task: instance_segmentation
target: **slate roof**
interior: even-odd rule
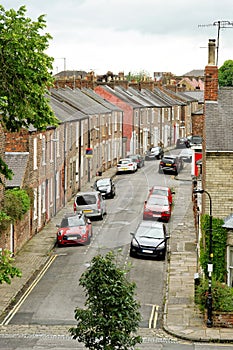
[[[51,107],[54,113],[58,119],[62,122],[70,121],[74,120],[87,118],[87,116],[83,113],[75,108],[67,104],[66,102],[57,100],[57,99],[51,96],[48,96],[48,99]]]
[[[206,151],[215,152],[215,151],[224,152],[228,151],[233,152],[233,95],[233,87],[221,87],[218,92],[218,101],[205,101],[206,115],[205,119],[206,121]]]
[[[169,106],[184,105],[187,103],[180,101],[180,97],[175,93],[171,90],[170,90],[163,88],[163,92],[162,90],[158,88],[154,88],[153,92],[163,99],[165,101],[171,105]],[[172,96],[172,97],[170,96],[171,94]]]
[[[202,90],[197,90],[193,91],[188,91],[180,92],[181,95],[189,96],[196,100],[200,103],[204,103],[204,91]]]
[[[10,188],[17,187],[21,188],[23,185],[26,170],[29,157],[29,152],[6,152],[5,155],[5,161],[8,166],[13,172],[14,174],[12,180],[6,180],[6,187]]]
[[[233,229],[233,214],[231,214],[224,219],[224,224],[221,226],[224,228]]]
[[[141,89],[141,91],[135,89],[131,87],[130,86],[129,91],[132,91],[135,95],[139,95],[142,98],[146,100],[151,105],[149,106],[158,107],[169,107],[170,105],[161,98],[155,94],[151,91],[147,89]]]
[[[107,85],[102,85],[104,86],[101,86],[105,91],[115,96],[126,103],[131,105],[133,109],[134,108],[138,108],[142,107],[142,105],[134,100],[130,95],[122,94],[120,91],[120,89],[113,89]]]
[[[123,110],[121,109],[116,105],[108,101],[96,93],[91,89],[86,88],[82,88],[82,90],[81,91],[87,95],[91,98],[92,98],[97,102],[101,104],[110,110],[115,111],[119,111],[123,112]]]
[[[182,76],[187,77],[204,77],[204,70],[202,69],[195,69],[193,70],[188,72],[182,75]]]
[[[79,89],[61,88],[57,89],[51,89],[50,91],[52,96],[60,101],[66,102],[66,103],[75,108],[88,115],[92,115],[109,113],[112,111],[107,108],[88,96]]]

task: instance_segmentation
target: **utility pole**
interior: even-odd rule
[[[217,26],[217,43],[216,48],[217,52],[216,57],[216,66],[218,66],[218,60],[219,46],[220,30],[220,29],[227,28],[232,28],[233,26],[233,22],[227,21],[216,21],[212,23],[214,24],[206,24],[198,25],[198,27],[204,27]]]

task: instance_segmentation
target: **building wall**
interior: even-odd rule
[[[224,219],[226,217],[233,212],[233,173],[232,169],[233,159],[233,152],[218,152],[220,153],[212,152],[206,152],[206,182],[205,187],[208,191],[211,196],[212,202],[212,216]],[[206,199],[206,208],[205,212],[209,214],[209,201],[210,200]]]

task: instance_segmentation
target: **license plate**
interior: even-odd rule
[[[129,169],[127,168],[121,168],[121,170],[123,170],[127,171]]]
[[[79,238],[76,236],[71,236],[67,237],[67,240],[77,240]]]
[[[143,253],[147,253],[152,254],[154,252],[151,250],[142,250]]]
[[[166,166],[171,166],[171,164],[167,163],[166,162]]]
[[[83,210],[83,213],[91,213],[92,211],[93,210],[89,210],[85,209],[87,210]]]
[[[160,215],[153,214],[153,217],[160,217]]]

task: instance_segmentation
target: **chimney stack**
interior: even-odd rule
[[[218,67],[216,66],[215,59],[215,52],[216,48],[215,43],[215,39],[209,39],[208,52],[208,64],[205,68],[205,81],[204,100],[207,101],[217,101],[218,99]]]

